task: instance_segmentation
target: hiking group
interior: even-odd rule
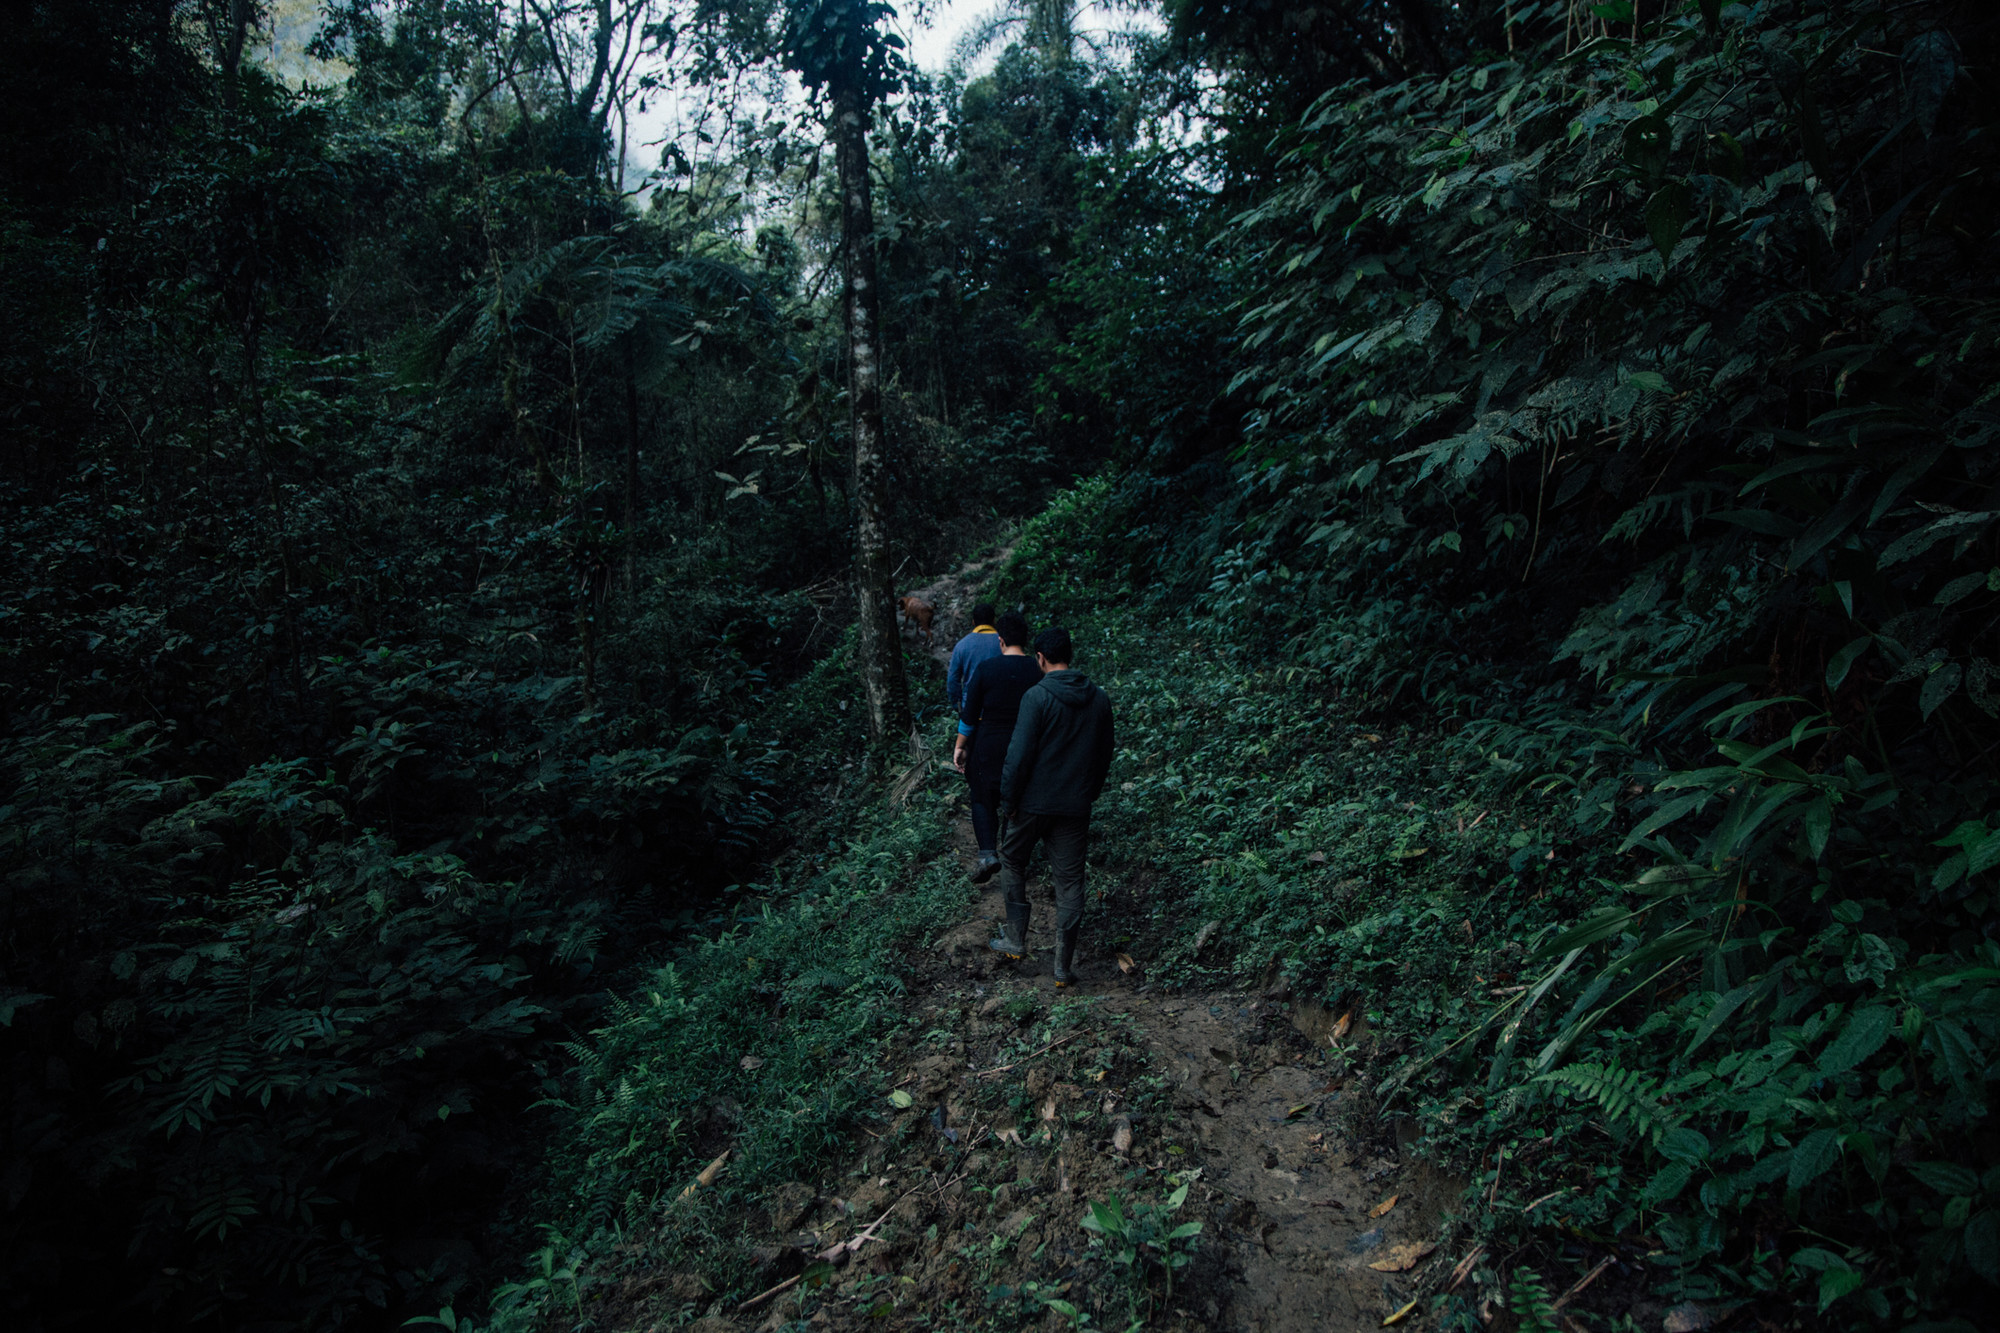
[[[1085,859],[1091,808],[1106,781],[1113,750],[1112,708],[1107,693],[1070,665],[1075,652],[1067,629],[1052,626],[1033,636],[1023,615],[1011,611],[997,616],[989,603],[973,607],[974,628],[953,648],[947,673],[947,698],[958,719],[953,765],[967,777],[978,860],[970,876],[978,884],[1000,875],[1006,903],[1006,923],[990,947],[1015,961],[1026,956],[1030,911],[1027,888],[1027,863],[1038,845],[1046,847],[1056,906],[1055,985],[1070,986],[1084,903]]]

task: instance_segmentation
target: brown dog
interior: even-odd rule
[[[914,595],[907,595],[899,599],[899,608],[907,623],[915,626],[922,640],[928,644],[931,638],[935,609],[933,605]]]

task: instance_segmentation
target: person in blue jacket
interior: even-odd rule
[[[981,602],[972,607],[974,628],[955,645],[949,660],[946,682],[947,703],[953,713],[961,712],[972,674],[979,664],[1001,654],[1001,642],[995,628],[996,610],[990,603]]]
[[[979,663],[964,694],[953,758],[955,767],[967,776],[971,802],[971,817],[980,857],[970,876],[974,883],[984,883],[999,871],[997,815],[998,793],[1002,769],[1023,695],[1042,680],[1041,668],[1025,654],[1030,632],[1025,618],[1015,611],[999,616],[995,635],[1002,646],[1000,653]]]

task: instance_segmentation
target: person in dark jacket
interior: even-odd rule
[[[992,941],[992,948],[1015,959],[1025,956],[1029,922],[1026,874],[1029,859],[1038,842],[1047,845],[1056,903],[1057,944],[1053,974],[1058,987],[1074,982],[1072,967],[1084,904],[1085,860],[1090,812],[1109,772],[1114,742],[1111,704],[1106,692],[1070,666],[1073,647],[1066,629],[1050,627],[1035,638],[1034,648],[1043,679],[1023,696],[1002,771],[999,800],[1010,818],[999,848],[1008,917],[1001,937]]]
[[[950,655],[946,680],[947,703],[955,713],[962,710],[972,676],[979,665],[1001,654],[1002,642],[996,631],[996,613],[991,603],[981,602],[972,607],[973,630],[958,641]]]
[[[1003,647],[1000,654],[978,663],[966,688],[953,755],[954,766],[969,779],[972,825],[979,850],[979,861],[970,875],[974,883],[986,883],[1001,866],[997,850],[997,805],[1002,769],[1022,697],[1042,679],[1041,668],[1025,654],[1030,632],[1026,620],[1015,611],[997,617],[997,635]]]

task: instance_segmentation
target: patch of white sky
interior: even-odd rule
[[[794,76],[765,72],[730,87],[713,89],[669,88],[665,95],[631,100],[621,141],[625,190],[646,195],[666,174],[661,155],[667,144],[677,144],[691,158],[696,156],[697,130],[715,137],[722,117],[793,120],[809,114],[807,97]],[[1021,7],[990,0],[931,0],[927,3],[899,5],[887,27],[903,40],[905,54],[918,69],[935,77],[954,72],[967,81],[989,72],[1016,32],[1007,28],[972,52],[961,51],[969,35]],[[1076,26],[1079,37],[1117,59],[1121,31],[1163,31],[1163,24],[1150,8],[1134,12],[1128,3],[1117,12],[1092,3],[1079,10]]]
[[[813,113],[796,78],[776,70],[750,71],[722,86],[694,87],[675,79],[656,54],[646,54],[628,74],[622,115],[614,115],[610,127],[619,144],[622,189],[635,196],[648,197],[656,186],[673,178],[662,157],[671,144],[696,162],[728,148],[735,123],[798,122]],[[927,74],[939,77],[953,70],[968,80],[988,72],[1016,31],[1005,29],[975,52],[961,51],[969,34],[1022,7],[997,0],[921,0],[900,6],[888,26],[901,37],[911,62]],[[338,84],[348,72],[342,63],[313,60],[305,51],[323,21],[322,0],[272,0],[265,29],[253,43],[250,54],[292,84]],[[1085,5],[1077,15],[1076,30],[1085,42],[1118,59],[1120,33],[1161,30],[1157,13],[1122,0],[1115,10],[1098,4]],[[649,74],[661,81],[658,87],[639,93],[640,80]]]

